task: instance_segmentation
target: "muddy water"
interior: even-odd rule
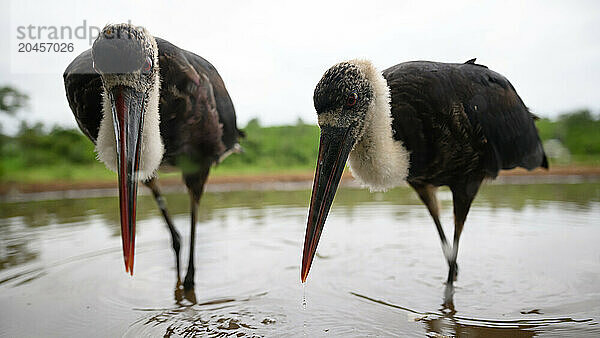
[[[6,336],[169,336],[440,336],[600,336],[600,182],[568,184],[485,185],[472,207],[462,238],[459,259],[459,274],[454,297],[454,308],[442,307],[446,269],[435,228],[426,210],[408,188],[400,188],[381,195],[357,189],[342,189],[338,194],[321,239],[319,250],[305,288],[299,283],[299,269],[310,190],[290,191],[247,191],[206,193],[201,204],[196,253],[196,290],[187,293],[175,288],[175,270],[168,232],[149,195],[140,197],[135,277],[126,276],[122,262],[116,197],[107,197],[0,203],[0,334]],[[167,195],[168,204],[184,239],[183,257],[187,257],[189,230],[186,194]],[[446,189],[439,193],[443,209],[442,221],[451,232],[451,195]]]

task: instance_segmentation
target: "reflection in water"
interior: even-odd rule
[[[0,271],[7,268],[21,265],[37,258],[37,253],[33,251],[29,248],[28,244],[31,239],[29,235],[23,235],[23,233],[27,231],[23,226],[18,225],[18,220],[13,220],[0,226]]]
[[[443,305],[446,267],[434,227],[424,206],[409,188],[400,188],[381,195],[358,189],[342,189],[336,197],[307,286],[299,285],[300,258],[310,191],[249,191],[206,193],[202,201],[197,236],[197,286],[191,293],[176,286],[169,234],[151,196],[138,197],[138,265],[133,279],[122,271],[117,197],[108,197],[0,203],[0,335],[15,336],[77,336],[84,332],[91,336],[200,336],[205,335],[266,336],[418,336],[505,336],[528,337],[543,333],[567,333],[579,336],[600,335],[600,229],[596,225],[600,212],[600,182],[576,184],[484,185],[467,220],[461,254],[461,271],[452,302]],[[166,195],[176,227],[188,229],[188,197],[184,194]],[[442,190],[439,195],[442,206],[442,223],[452,225],[450,192]]]
[[[197,304],[197,300],[195,290],[194,288],[188,289],[183,288],[181,285],[177,285],[175,289],[174,294],[175,303],[179,306],[186,306],[185,302],[187,302],[192,305]]]
[[[419,312],[414,310],[356,293],[349,292],[354,296],[382,305],[401,310],[411,314],[414,321],[425,323],[426,329],[428,334],[433,333],[452,336],[463,336],[470,337],[474,336],[493,337],[532,337],[536,335],[536,328],[559,323],[589,323],[593,321],[592,319],[585,319],[579,320],[567,317],[559,318],[529,319],[499,320],[482,319],[459,316],[452,302],[442,304],[439,312]]]
[[[139,311],[152,313],[151,316],[142,318],[132,325],[141,324],[143,329],[147,327],[155,328],[159,326],[163,327],[165,337],[180,336],[224,335],[223,333],[239,336],[252,335],[259,324],[266,325],[273,325],[276,321],[268,317],[263,318],[260,322],[256,322],[256,314],[249,311],[241,310],[243,303],[267,295],[266,292],[241,299],[229,298],[210,299],[201,303],[196,303],[195,292],[191,290],[177,289],[175,292],[176,306],[169,309],[133,309]],[[143,335],[145,331],[130,332],[135,335]]]

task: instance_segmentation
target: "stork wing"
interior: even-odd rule
[[[199,56],[179,48],[162,39],[156,38],[159,48],[160,73],[162,77],[160,110],[161,116],[161,133],[166,148],[165,157],[169,162],[181,164],[180,153],[197,160],[203,157],[217,158],[226,151],[223,139],[223,125],[221,121],[219,107],[217,103],[213,80],[209,76],[212,70],[218,76],[215,69],[206,68],[198,62]],[[230,110],[234,114],[233,105]]]
[[[476,64],[473,59],[464,64],[454,64],[420,61],[403,63],[392,67],[382,72],[390,86],[394,137],[404,142],[411,153],[411,173],[422,173],[444,163],[445,167],[455,166],[464,170],[477,167],[479,160],[489,175],[495,176],[500,169],[509,169],[519,166],[530,169],[540,166],[547,167],[547,161],[534,122],[534,118],[507,79],[484,66]],[[464,165],[458,162],[466,160],[470,162]]]
[[[503,76],[484,67],[474,64],[466,64],[457,66],[471,83],[469,96],[465,96],[463,107],[473,125],[480,126],[482,131],[490,146],[497,163],[498,169],[511,169],[519,166],[530,170],[539,166],[548,167],[547,160],[534,123],[535,117],[525,105],[510,82]]]
[[[69,105],[82,132],[95,143],[97,138],[101,119],[102,119],[102,84],[100,76],[94,71],[92,63],[91,48],[82,53],[71,62],[63,74],[66,94]]]
[[[203,92],[196,91],[198,86],[211,89],[205,94],[210,96],[210,100],[215,109],[218,116],[218,121],[222,126],[222,141],[226,148],[230,149],[237,143],[238,137],[244,135],[237,129],[236,122],[236,114],[232,101],[221,77],[214,66],[209,62],[203,58],[191,52],[182,49],[160,38],[156,38],[161,57],[160,61],[161,65],[161,77],[164,79],[172,73],[178,73],[178,81],[169,81],[186,94],[199,98]]]

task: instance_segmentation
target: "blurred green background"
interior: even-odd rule
[[[61,181],[77,182],[88,181],[104,181],[113,180],[115,176],[95,159],[94,146],[76,127],[68,128],[22,122],[18,112],[27,105],[27,96],[12,87],[0,87],[0,113],[3,119],[14,119],[21,121],[18,130],[9,132],[0,128],[0,183],[27,183]],[[275,126],[261,126],[259,119],[254,119],[242,128],[248,136],[240,142],[246,152],[231,156],[213,170],[213,175],[232,175],[309,172],[314,169],[318,149],[319,128],[299,120],[293,125]],[[541,119],[536,122],[550,161],[551,166],[600,166],[600,117],[585,109],[566,113],[555,119]]]

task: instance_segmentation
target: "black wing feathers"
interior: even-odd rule
[[[449,64],[423,61],[402,63],[382,72],[390,87],[394,137],[403,142],[411,154],[411,165],[408,180],[438,177],[440,181],[435,183],[444,184],[454,175],[467,175],[480,169],[488,176],[495,177],[500,169],[508,169],[519,166],[531,169],[540,166],[548,166],[534,123],[534,119],[508,80],[484,66],[476,64],[474,59],[462,64]]]
[[[480,126],[496,158],[498,169],[511,169],[519,166],[530,170],[542,165],[545,160],[545,155],[534,122],[533,116],[523,102],[510,82],[503,76],[490,70],[464,65],[461,70],[472,83],[471,90],[472,95],[471,102],[464,106],[472,120]]]
[[[91,49],[88,49],[73,60],[65,71],[63,75],[67,99],[70,107],[73,112],[79,127],[85,135],[95,143],[97,138],[101,119],[102,119],[102,83],[100,77],[94,70],[92,64]]]
[[[187,69],[186,73],[189,84],[193,87],[192,83],[194,82],[197,74],[202,74],[207,78],[212,90],[216,107],[223,132],[222,136],[222,140],[226,148],[230,149],[237,141],[240,135],[236,126],[236,118],[234,106],[221,77],[213,65],[202,57],[188,51],[181,49],[162,39],[156,38],[161,55],[179,56],[177,63],[181,69]],[[186,64],[182,63],[181,60],[185,60]]]

